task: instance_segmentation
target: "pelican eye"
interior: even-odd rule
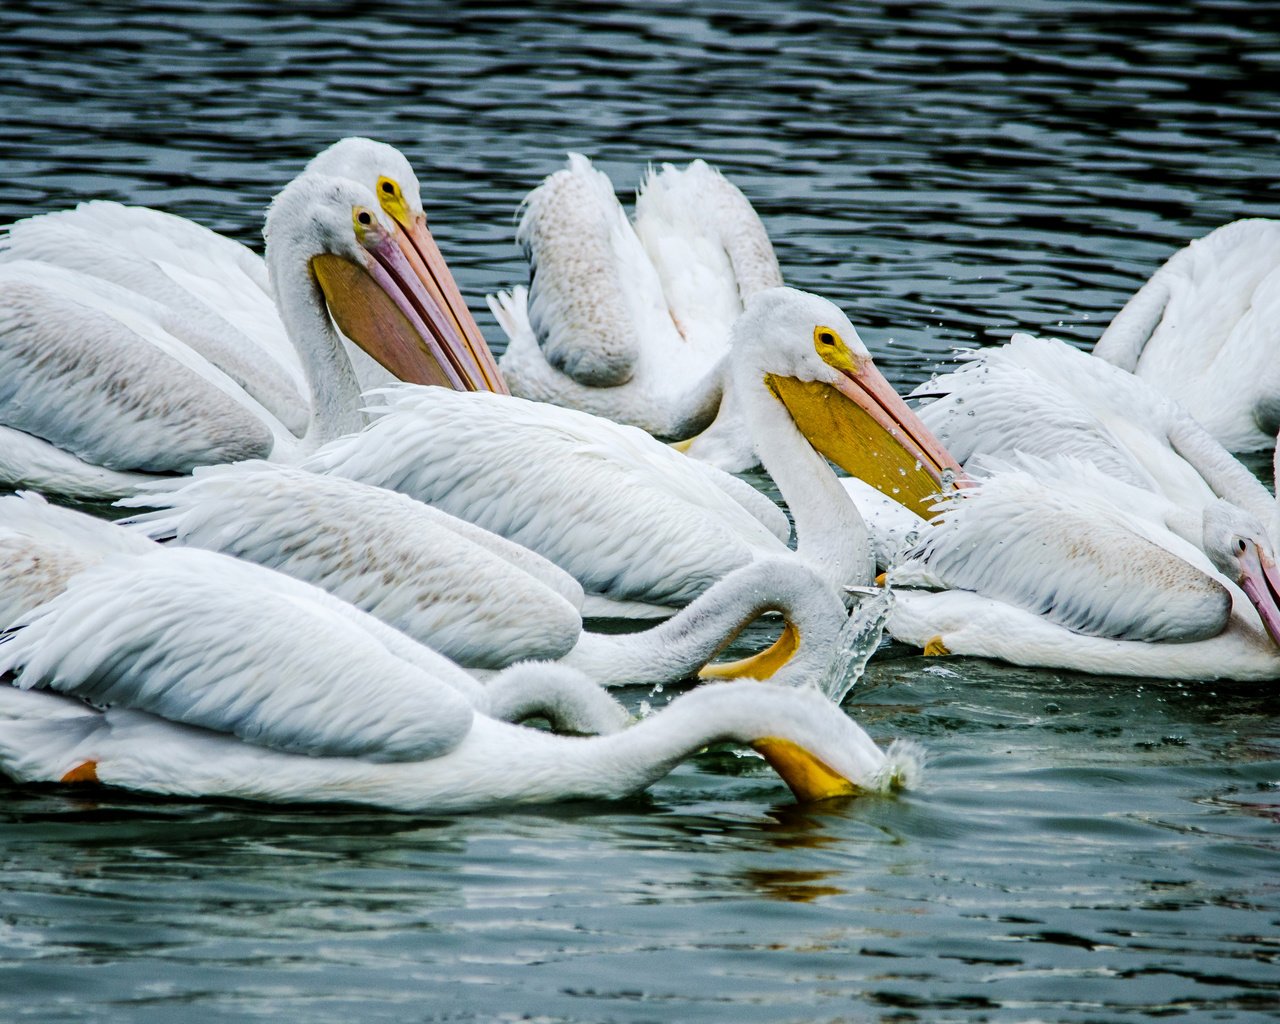
[[[814,347],[817,354],[827,364],[844,373],[859,373],[859,361],[850,351],[839,332],[829,326],[818,324],[813,331]]]
[[[394,195],[396,189],[394,183],[388,180],[383,180],[381,187],[383,192],[389,195]]]
[[[1246,549],[1247,545],[1245,540],[1242,538],[1237,538],[1237,548],[1239,552],[1243,553]]]
[[[373,220],[371,214],[367,211],[362,210],[358,212],[356,219],[359,223],[367,226],[372,224]]]

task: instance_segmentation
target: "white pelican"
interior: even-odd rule
[[[1191,243],[1170,257],[1114,318],[1094,347],[1093,354],[1144,379],[1158,390],[1178,400],[1219,442],[1232,451],[1262,450],[1273,444],[1280,425],[1280,365],[1275,356],[1280,347],[1280,220],[1250,219],[1230,223]]]
[[[531,285],[490,297],[490,307],[510,340],[500,364],[514,394],[604,416],[666,438],[689,439],[687,453],[733,473],[757,464],[732,385],[723,370],[731,328],[750,296],[783,283],[766,231],[745,195],[700,159],[681,171],[669,165],[649,174],[637,197],[634,228],[628,221],[608,179],[579,154],[570,154],[568,167],[551,175],[527,197],[517,234],[531,265]]]
[[[820,679],[849,618],[841,597],[811,570],[792,559],[768,558],[745,565],[719,580],[671,620],[641,633],[610,635],[582,631],[582,588],[572,577],[530,550],[401,494],[350,480],[259,462],[199,469],[189,483],[120,502],[132,507],[160,507],[131,520],[153,538],[223,552],[314,583],[470,669],[495,670],[530,659],[557,659],[604,685],[652,684],[686,678],[700,669],[747,624],[769,610],[783,613],[788,634],[775,651],[730,666],[714,665],[707,674],[767,678],[787,666],[779,681]]]
[[[1005,346],[978,351],[957,370],[917,388],[917,397],[943,396],[919,409],[920,418],[963,464],[975,456],[1006,458],[1018,452],[1047,459],[1064,454],[1092,464],[1117,480],[1157,493],[1197,514],[1221,497],[1269,524],[1275,508],[1271,493],[1182,407],[1143,380],[1057,340],[1018,334]]]
[[[21,261],[0,265],[0,465],[0,484],[31,486],[81,497],[112,496],[135,491],[155,473],[183,473],[198,465],[262,456],[292,462],[324,442],[361,426],[359,386],[329,314],[349,337],[402,377],[459,387],[487,385],[482,358],[458,337],[398,239],[398,226],[366,188],[346,180],[305,173],[279,194],[267,217],[268,263],[282,321],[298,350],[311,392],[309,426],[301,441],[225,374],[166,331],[144,298],[131,305],[100,280],[49,264]]]
[[[20,220],[0,232],[0,261],[31,260],[82,272],[116,286],[117,301],[146,309],[162,329],[202,355],[297,435],[307,427],[308,389],[299,356],[275,306],[266,262],[252,250],[189,220],[159,211],[104,201],[89,201],[72,209]],[[467,350],[482,371],[484,387],[506,391],[494,361],[426,225],[417,178],[405,157],[390,145],[355,137],[341,140],[313,158],[304,171],[350,180],[367,188],[394,223],[397,242],[440,314],[424,317],[448,350]],[[362,387],[390,382],[395,377],[356,345],[344,343]],[[402,366],[409,380],[418,380],[416,366]]]
[[[155,714],[118,707],[100,710],[57,694],[0,687],[0,771],[18,781],[89,783],[184,797],[214,796],[274,802],[363,804],[407,812],[440,813],[571,800],[620,798],[647,787],[708,744],[727,742],[754,748],[770,763],[801,802],[888,791],[915,784],[920,757],[912,745],[894,743],[885,754],[850,717],[816,691],[756,682],[729,682],[698,688],[622,732],[594,737],[559,736],[461,709],[445,729],[436,724],[441,716],[408,709],[381,683],[329,703],[345,708],[354,703],[370,706],[409,734],[417,727],[435,740],[413,759],[393,758],[391,749],[369,742],[361,756],[330,754],[308,756],[237,738],[225,730],[182,726]],[[259,717],[283,747],[306,746],[311,722],[303,709],[290,706]]]
[[[572,574],[585,589],[584,614],[664,614],[692,600],[729,572],[756,558],[787,553],[785,521],[772,503],[740,480],[680,455],[642,431],[578,412],[504,396],[400,386],[383,391],[368,428],[323,447],[304,467],[398,490],[531,548]],[[730,364],[757,452],[788,503],[796,528],[796,556],[836,587],[869,583],[873,573],[865,528],[822,455],[865,477],[899,500],[927,509],[955,466],[880,374],[845,315],[829,301],[790,289],[771,289],[754,296],[734,328]]]
[[[315,664],[296,661],[297,679],[271,661],[272,655],[321,632],[339,649],[326,671],[360,679],[364,671],[381,671],[410,684],[420,678],[451,688],[476,709],[505,720],[543,715],[555,725],[578,732],[615,731],[626,720],[621,708],[580,671],[528,662],[495,675],[483,686],[445,657],[319,589],[266,569],[209,552],[171,550],[109,522],[49,504],[37,494],[0,497],[0,628],[19,621],[38,606],[74,589],[82,628],[121,629],[129,644],[161,651],[169,643],[188,662],[214,657],[221,669],[265,692],[279,683],[283,692],[315,685],[315,679],[340,678],[311,672]],[[131,600],[124,580],[130,572],[154,591],[150,599],[161,601],[160,588],[199,592],[194,610],[178,597],[168,617],[127,621],[129,613],[108,628],[100,616],[117,617],[117,603]],[[244,630],[244,620],[229,612],[219,621],[182,622],[183,614],[218,616],[234,592],[243,606],[260,612],[255,631]],[[107,564],[99,589],[78,582],[84,572]],[[164,687],[163,677],[157,675],[154,685]]]
[[[667,773],[678,761],[711,742],[739,742],[760,750],[802,801],[894,788],[916,769],[911,751],[884,753],[839,709],[813,687],[787,688],[761,682],[716,684],[677,700],[645,721],[607,737],[562,737],[504,722],[484,713],[488,690],[446,660],[308,584],[207,551],[158,549],[142,555],[114,554],[73,576],[57,597],[17,618],[0,642],[0,673],[13,673],[16,688],[0,686],[0,770],[20,781],[96,782],[159,793],[294,802],[337,801],[413,811],[453,811],[493,805],[626,795]],[[553,673],[573,681],[586,678],[563,667],[520,665],[505,674]],[[603,691],[588,683],[589,692],[616,710]],[[554,717],[563,707],[554,702],[536,711]]]
[[[990,465],[986,475],[944,501],[942,515],[918,531],[918,541],[888,574],[897,589],[888,627],[894,638],[926,648],[926,654],[978,654],[1022,664],[1106,674],[1191,679],[1267,679],[1280,677],[1280,582],[1265,531],[1255,518],[1220,500],[1195,516],[1151,492],[1112,480],[1094,467],[1065,457],[1040,466],[1025,456],[1012,465]],[[1183,540],[1179,533],[1200,534],[1198,546]]]

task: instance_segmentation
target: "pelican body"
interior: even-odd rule
[[[708,742],[733,741],[756,747],[802,799],[819,799],[893,787],[913,768],[912,756],[889,758],[816,687],[785,688],[759,683],[714,685],[619,733],[626,716],[594,683],[569,668],[528,663],[513,667],[484,686],[443,657],[307,583],[208,551],[165,548],[120,528],[26,498],[9,497],[0,504],[0,549],[19,556],[2,563],[6,575],[52,559],[60,567],[37,578],[4,578],[6,600],[27,606],[10,619],[0,642],[0,675],[11,675],[14,685],[0,687],[0,769],[15,780],[112,785],[158,793],[296,802],[360,803],[408,811],[450,811],[497,805],[624,795],[652,782]],[[503,720],[544,715],[558,728],[608,734],[612,744],[551,734]]]
[[[729,375],[724,371],[731,327],[752,295],[783,284],[779,266],[763,225],[743,193],[700,159],[682,170],[669,165],[651,171],[637,196],[634,224],[628,221],[608,178],[580,154],[570,154],[567,167],[551,175],[526,198],[517,235],[531,266],[531,284],[489,297],[490,307],[510,340],[500,365],[514,393],[635,425],[662,438],[687,439],[686,452],[729,471],[740,471],[758,464]]]
[[[1219,228],[1175,253],[1123,307],[1094,346],[1094,355],[1132,373],[1180,403],[1212,436],[1231,451],[1265,450],[1273,445],[1280,425],[1280,368],[1275,357],[1280,345],[1280,221],[1257,218],[1237,221]]]
[[[870,583],[873,568],[864,527],[825,461],[829,456],[849,472],[862,472],[898,499],[926,510],[947,476],[960,470],[878,372],[846,316],[826,300],[787,288],[757,294],[734,327],[733,369],[756,449],[781,490],[796,523],[795,555],[786,547],[787,521],[769,500],[737,478],[682,456],[642,431],[578,412],[504,396],[401,387],[381,391],[368,428],[321,448],[305,468],[400,491],[532,549],[570,573],[585,588],[584,614],[664,615],[696,598],[727,573],[761,557],[795,557],[835,587]]]
[[[982,476],[944,502],[933,525],[921,525],[889,574],[896,592],[888,627],[896,639],[923,647],[928,654],[976,654],[1024,664],[1096,673],[1188,679],[1262,679],[1280,676],[1280,581],[1264,531],[1255,518],[1221,500],[1197,519],[1156,494],[1111,479],[1090,465],[1062,457],[1045,465],[1025,456],[1010,464],[987,462]],[[1197,543],[1188,542],[1180,533],[1196,534]]]
[[[766,558],[731,571],[669,622],[638,634],[612,635],[584,632],[581,611],[584,590],[571,576],[534,552],[407,496],[350,480],[271,464],[253,462],[201,470],[187,484],[126,500],[123,505],[158,508],[129,521],[153,538],[223,552],[314,583],[470,669],[492,671],[530,659],[555,660],[578,669],[603,685],[652,684],[685,678],[699,670],[747,624],[769,610],[783,613],[789,633],[786,643],[771,655],[715,670],[718,675],[776,676],[778,682],[820,679],[848,618],[841,596],[812,571],[790,559]]]
[[[9,227],[0,279],[0,481],[85,498],[113,496],[136,490],[155,474],[185,473],[197,465],[260,457],[293,463],[326,441],[362,426],[359,381],[337,330],[401,379],[459,387],[504,387],[482,338],[468,327],[469,317],[417,210],[416,180],[408,194],[398,181],[381,175],[377,193],[357,181],[310,171],[297,178],[276,199],[267,217],[267,266],[283,332],[294,344],[294,374],[276,331],[264,329],[253,338],[211,313],[210,304],[229,291],[245,297],[249,311],[263,307],[263,276],[238,246],[177,218],[100,203]],[[86,270],[95,236],[117,228],[102,262]],[[310,396],[301,408],[288,400],[289,381],[304,380]],[[149,245],[154,258],[127,251],[130,244]],[[266,368],[261,382],[252,371],[257,364]]]

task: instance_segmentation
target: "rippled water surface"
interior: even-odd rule
[[[798,808],[759,760],[712,750],[630,802],[430,820],[369,812],[165,801],[0,785],[0,1018],[45,1021],[350,1021],[988,1021],[1259,1020],[1280,1017],[1280,739],[1273,686],[1127,682],[932,658],[884,649],[845,705],[879,739],[918,737],[933,755],[925,786],[905,797]],[[591,154],[626,193],[649,161],[709,158],[730,174],[762,211],[789,280],[842,303],[899,386],[922,380],[953,346],[1000,342],[1018,328],[1090,342],[1126,297],[1175,247],[1229,219],[1280,215],[1280,18],[1273,3],[1159,3],[653,4],[626,9],[572,4],[73,5],[8,2],[0,11],[1,220],[96,196],[163,206],[255,244],[264,203],[319,148],[348,133],[395,142],[419,168],[434,229],[491,341],[500,337],[480,298],[525,274],[511,239],[515,204],[570,148]]]

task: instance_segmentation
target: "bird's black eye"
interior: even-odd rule
[[[384,193],[391,194],[395,193],[395,187],[393,183],[389,181],[384,181],[381,186]]]
[[[372,222],[372,216],[366,211],[362,211],[356,216],[359,223],[363,225],[370,225]]]
[[[821,344],[828,345],[834,345],[836,340],[834,335],[832,332],[823,330],[818,333],[818,340]]]
[[[1238,550],[1242,553],[1246,550],[1246,542],[1243,538],[1237,539],[1237,546]]]

